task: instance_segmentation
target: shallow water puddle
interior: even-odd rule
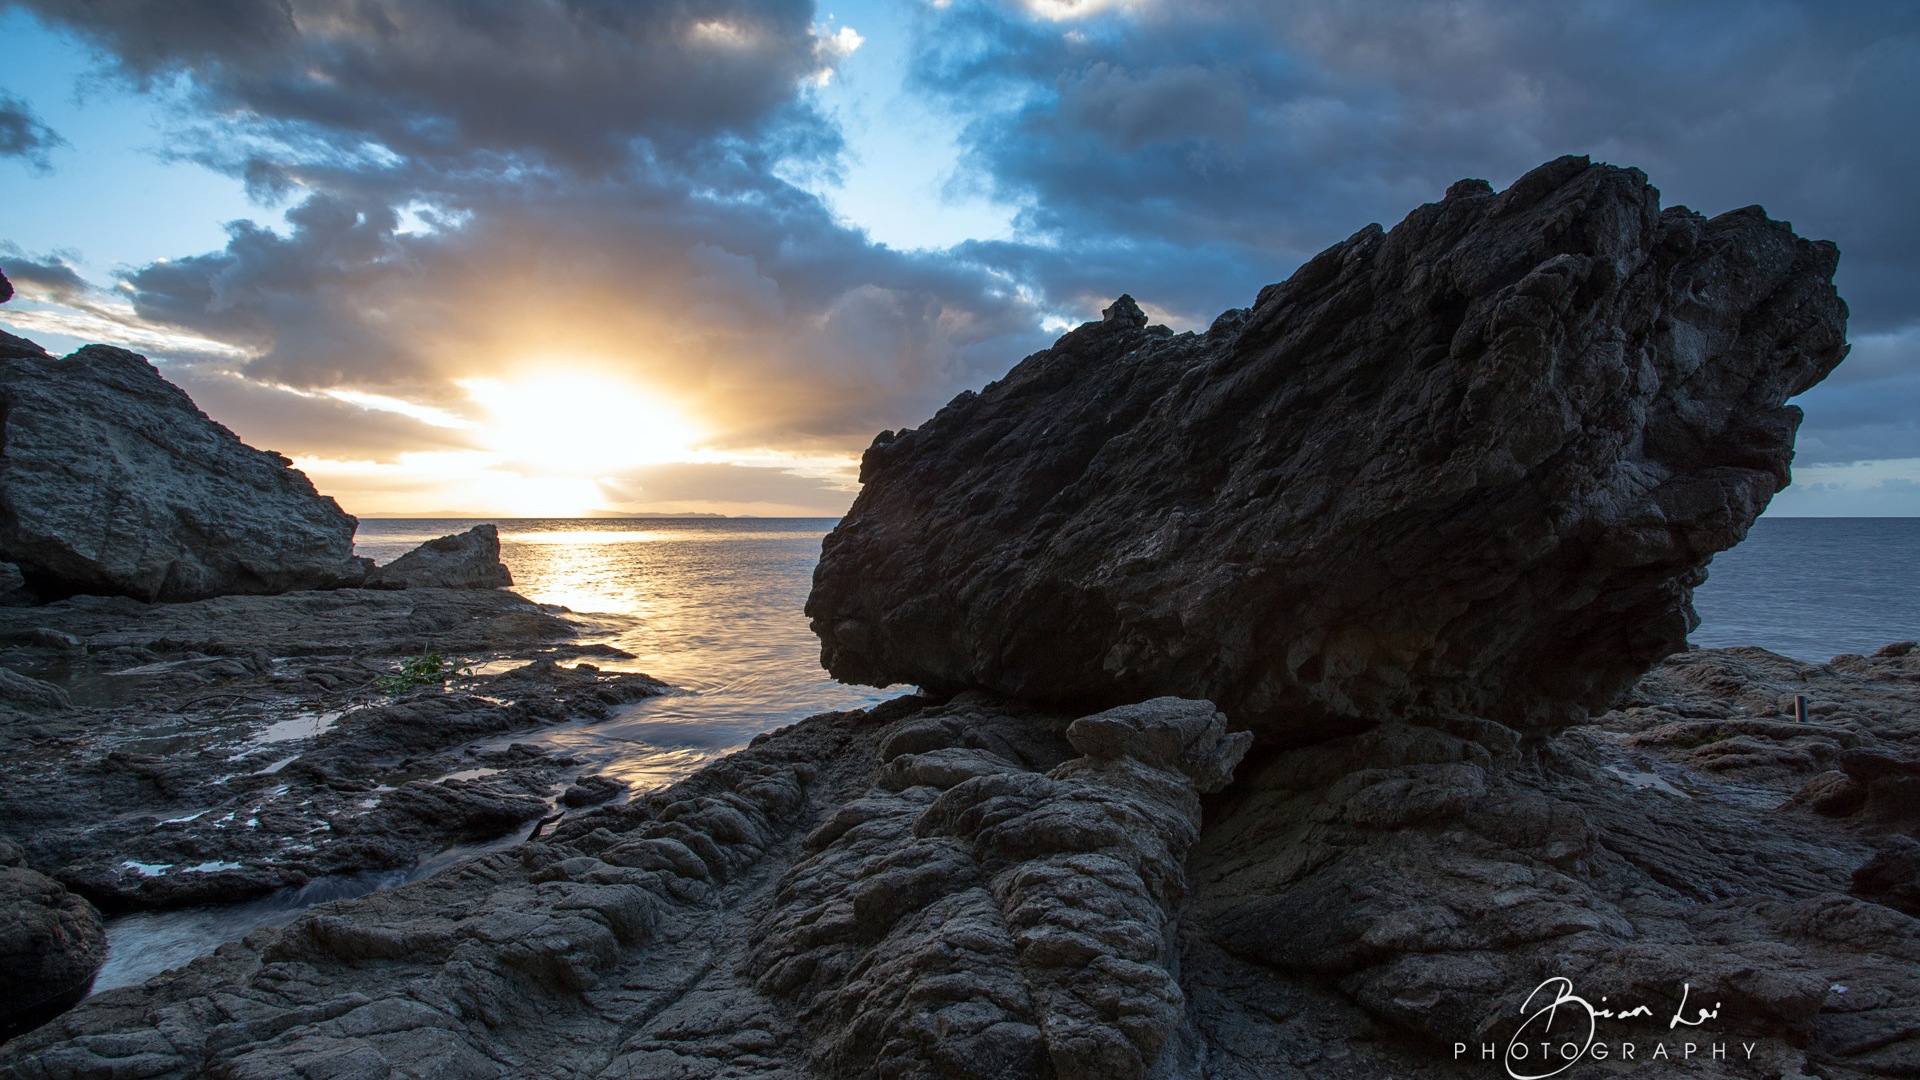
[[[261,927],[285,925],[316,904],[356,897],[419,880],[459,863],[517,844],[524,833],[518,831],[494,842],[453,848],[403,869],[319,878],[296,889],[285,889],[261,899],[240,904],[136,913],[107,920],[108,957],[93,985],[91,993],[140,984],[155,975],[206,955],[219,945]],[[236,862],[201,863],[181,870],[210,872],[239,868]],[[172,868],[162,865],[153,876]]]
[[[1655,790],[1688,799],[1693,796],[1655,773],[1630,769],[1622,766],[1608,765],[1606,770],[1637,789],[1644,790]]]
[[[270,744],[317,736],[333,728],[343,714],[341,710],[317,711],[302,710],[287,718],[271,724],[252,735],[250,741],[257,744]]]

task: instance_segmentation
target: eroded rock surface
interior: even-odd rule
[[[373,570],[366,578],[365,587],[376,589],[434,588],[485,589],[507,587],[513,584],[510,570],[501,562],[497,526],[487,522],[464,532],[430,540],[391,562]]]
[[[1522,1027],[1527,996],[1554,978],[1599,1008],[1650,1007],[1650,1017],[1600,1023],[1602,1041],[1681,1049],[1672,1015],[1718,1014],[1683,1037],[1733,1048],[1718,1076],[1907,1076],[1920,1068],[1913,1002],[1920,989],[1920,922],[1899,910],[1905,897],[1884,886],[1913,846],[1897,827],[1863,812],[1837,819],[1799,794],[1851,753],[1893,754],[1920,736],[1920,665],[1898,657],[1841,657],[1830,665],[1803,664],[1753,648],[1683,653],[1638,684],[1624,708],[1530,750],[1399,724],[1248,764],[1235,791],[1210,809],[1213,827],[1192,860],[1195,896],[1186,931],[1208,943],[1201,981],[1278,972],[1336,989],[1375,1023],[1443,1054],[1457,1042],[1506,1048]],[[1232,1012],[1199,1020],[1239,1064],[1222,1076],[1287,1076],[1234,1031],[1253,1003],[1239,1001]],[[1810,698],[1811,723],[1790,720],[1794,694]]]
[[[760,740],[672,788],[564,821],[550,837],[406,888],[316,910],[283,931],[265,931],[141,988],[106,992],[6,1049],[0,1075],[40,1078],[137,1069],[150,1076],[307,1074],[336,1069],[494,1076],[850,1075],[882,1056],[889,1076],[1141,1076],[1176,1035],[1183,1015],[1173,928],[1184,888],[1184,856],[1199,834],[1198,788],[1222,784],[1246,745],[1206,703],[1160,701],[1077,722],[1002,702],[900,700],[864,714],[826,714]]]
[[[1053,725],[963,704],[930,711],[892,730],[880,746],[880,786],[840,809],[805,840],[817,853],[794,864],[780,882],[750,967],[761,990],[801,1006],[800,1020],[818,1034],[812,1057],[828,1075],[975,1076],[1053,1075],[1071,1079],[1144,1077],[1173,1037],[1183,1016],[1173,929],[1185,892],[1185,857],[1200,835],[1199,790],[1218,790],[1252,739],[1230,734],[1210,703],[1165,698]]]
[[[124,598],[77,597],[42,607],[0,609],[0,737],[0,829],[17,838],[29,864],[110,911],[234,902],[333,875],[407,867],[448,847],[524,833],[581,770],[576,760],[511,740],[515,733],[570,720],[592,720],[666,688],[650,677],[555,661],[619,652],[604,646],[574,644],[575,625],[507,591],[416,588],[397,593],[353,589],[148,605]],[[511,657],[511,670],[394,690],[395,658],[431,653],[477,660]]]
[[[351,554],[355,522],[279,454],[255,449],[209,418],[137,353],[95,344],[56,360],[31,342],[11,337],[0,343],[0,471],[0,557],[17,564],[27,587],[42,599],[92,592],[163,601],[183,601],[229,594],[265,594],[357,584],[372,564]]]
[[[102,919],[86,900],[67,891],[59,883],[22,865],[25,857],[17,845],[0,836],[0,1041],[48,1020],[83,997],[107,954]]]
[[[1214,700],[1239,724],[1289,742],[1409,716],[1488,718],[1521,730],[1547,731],[1605,707],[1655,661],[1685,646],[1691,591],[1711,555],[1736,543],[1786,479],[1800,410],[1782,403],[1822,379],[1844,355],[1845,307],[1831,286],[1838,253],[1749,207],[1709,219],[1660,201],[1640,172],[1563,157],[1500,191],[1464,180],[1387,232],[1370,225],[1198,335],[1152,327],[1126,298],[977,394],[963,393],[918,430],[881,433],[862,460],[862,494],[825,544],[808,607],[829,671],[848,682],[987,689],[1034,701],[1112,704],[1166,694]]]
[[[1726,1078],[1901,1076],[1920,1070],[1920,922],[1861,886],[1866,865],[1897,875],[1906,829],[1862,809],[1839,817],[1797,795],[1848,752],[1897,753],[1920,737],[1920,658],[1885,655],[1810,666],[1755,650],[1691,652],[1659,666],[1621,710],[1537,744],[1407,723],[1248,759],[1205,704],[1159,701],[1082,719],[975,692],[943,702],[904,697],[864,714],[828,714],[770,734],[676,786],[562,821],[551,836],[402,889],[325,907],[139,987],[105,992],[0,1052],[0,1077],[370,1074],[625,1078],[1154,1076],[1268,1080],[1485,1077],[1501,1067],[1474,1055],[1521,1034],[1527,995],[1557,977],[1588,1001],[1650,1013],[1598,1028],[1616,1057],[1569,1075],[1608,1075],[1624,1041],[1637,1046],[1631,1073],[1677,1074],[1685,1042],[1697,1045],[1685,1075]],[[1809,724],[1782,720],[1796,693],[1809,698]],[[1689,1017],[1716,1010],[1696,1028],[1669,1026],[1685,995]]]

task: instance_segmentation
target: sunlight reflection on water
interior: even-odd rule
[[[630,706],[599,723],[562,725],[509,740],[540,744],[587,761],[589,771],[608,772],[643,790],[671,782],[763,732],[823,711],[862,708],[905,691],[849,687],[832,681],[818,665],[819,646],[802,613],[822,539],[835,519],[688,519],[498,520],[503,558],[515,576],[515,590],[537,602],[568,607],[585,629],[582,641],[607,643],[635,654],[635,660],[595,662],[604,669],[642,671],[687,691]],[[469,520],[372,519],[361,522],[356,551],[384,563],[427,540],[473,527]]]
[[[604,772],[628,783],[635,793],[664,787],[767,731],[820,712],[864,707],[909,689],[881,691],[837,685],[818,666],[818,647],[802,612],[822,538],[834,519],[650,519],[639,521],[499,520],[503,558],[513,573],[518,593],[538,602],[567,606],[583,628],[582,642],[604,642],[636,654],[632,661],[593,661],[604,669],[643,671],[680,688],[677,692],[624,707],[603,721],[568,723],[499,737],[493,744],[533,743],[581,760],[583,773]],[[108,921],[109,959],[93,990],[137,984],[162,970],[188,961],[261,925],[282,925],[316,902],[358,895],[412,881],[473,856],[512,845],[525,835],[524,827],[493,841],[444,851],[411,868],[322,879],[245,904],[127,915]],[[474,520],[386,520],[361,521],[356,551],[384,563],[430,539],[471,528]],[[259,734],[260,742],[315,735],[338,719],[334,713],[302,713]],[[295,759],[289,756],[260,771],[275,772]],[[453,776],[474,777],[494,771],[476,768]]]

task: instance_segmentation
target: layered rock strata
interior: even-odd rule
[[[1901,760],[1920,739],[1920,657],[1893,655],[1806,665],[1752,649],[1686,653],[1658,667],[1621,710],[1530,747],[1404,724],[1243,760],[1233,786],[1207,796],[1238,752],[1203,706],[1159,702],[1090,721],[976,693],[941,702],[906,697],[864,714],[827,714],[772,734],[673,787],[563,821],[549,837],[402,889],[325,907],[139,987],[106,992],[0,1051],[0,1077],[422,1075],[604,1078],[1198,1076],[1245,1080],[1479,1077],[1497,1073],[1526,1027],[1525,999],[1555,978],[1595,1006],[1645,1014],[1596,1022],[1610,1059],[1583,1058],[1572,1073],[1860,1079],[1919,1071],[1920,926],[1859,872],[1901,846],[1904,829],[1876,810],[1815,805],[1822,778],[1859,752]],[[1809,699],[1809,723],[1786,720],[1796,694]]]
[[[841,807],[803,841],[812,852],[782,876],[749,966],[761,991],[801,1006],[800,1019],[817,1033],[813,1058],[828,1075],[1054,1075],[1066,1080],[1144,1077],[1175,1035],[1183,1014],[1173,931],[1185,894],[1185,860],[1201,829],[1198,794],[1223,787],[1252,737],[1227,734],[1225,720],[1207,703],[1163,698],[1036,730],[1033,720],[958,703],[895,727],[879,745],[879,786]]]
[[[280,455],[252,448],[209,418],[137,353],[95,344],[58,360],[24,339],[8,337],[0,347],[0,558],[16,564],[25,586],[42,600],[89,592],[154,601],[184,601],[228,594],[265,594],[358,584],[372,564],[351,554],[356,522]]]
[[[1034,701],[1103,705],[1168,694],[1213,700],[1237,722],[1277,741],[1297,741],[1403,717],[1488,719],[1529,733],[1550,730],[1606,707],[1654,661],[1681,648],[1694,619],[1689,597],[1711,555],[1736,543],[1787,478],[1800,411],[1782,403],[1822,379],[1844,355],[1845,307],[1831,286],[1838,253],[1749,207],[1710,219],[1660,201],[1640,172],[1564,158],[1535,169],[1504,192],[1464,180],[1387,232],[1370,225],[1196,335],[1151,326],[1127,298],[978,393],[963,393],[918,430],[881,433],[862,459],[862,494],[824,545],[808,609],[828,670],[846,682],[987,689]]]
[[[150,605],[119,597],[76,597],[38,608],[0,608],[0,749],[0,831],[18,840],[28,864],[111,912],[232,902],[338,875],[404,868],[453,846],[524,835],[582,770],[580,761],[514,740],[517,734],[565,721],[593,720],[666,688],[647,676],[555,662],[626,655],[607,646],[575,644],[576,626],[507,591],[416,588],[401,592],[341,590]],[[472,659],[517,658],[512,670],[407,688],[394,679],[397,659],[429,653]],[[595,787],[602,802],[622,791],[603,782]]]

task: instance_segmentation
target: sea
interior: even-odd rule
[[[604,669],[644,671],[678,688],[675,693],[627,706],[610,719],[511,735],[586,761],[585,771],[613,774],[640,792],[670,783],[760,734],[824,711],[863,708],[912,688],[875,689],[837,684],[818,665],[819,646],[802,612],[822,539],[836,519],[677,518],[673,519],[498,519],[503,557],[522,596],[569,609],[587,629],[582,640],[604,642],[633,654],[632,660],[594,661]],[[1920,637],[1920,519],[1760,519],[1744,543],[1716,557],[1694,599],[1701,621],[1690,642],[1698,647],[1755,646],[1813,663]],[[128,915],[109,921],[110,955],[94,989],[135,984],[263,925],[284,924],[310,905],[401,884],[515,841],[450,850],[407,870],[327,879],[244,905]],[[429,539],[470,528],[476,521],[454,519],[369,519],[361,522],[355,550],[384,563]]]

